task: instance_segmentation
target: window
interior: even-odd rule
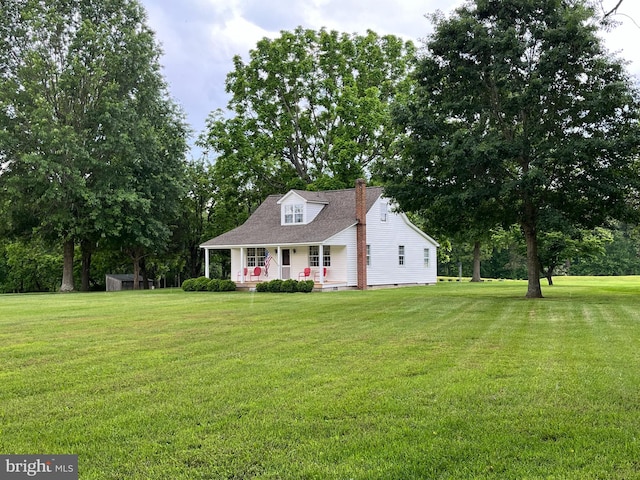
[[[380,221],[382,222],[386,222],[387,220],[388,209],[386,203],[380,203]]]
[[[371,245],[367,244],[369,245],[366,245],[366,265],[369,266],[371,265]]]
[[[398,248],[398,264],[401,266],[405,265],[405,247],[402,245],[401,244]]]
[[[323,251],[323,266],[325,267],[329,267],[331,266],[330,247],[331,246],[324,246]]]
[[[304,213],[304,204],[296,204],[294,205],[284,205],[284,224],[290,224],[303,223]]]
[[[319,246],[310,246],[309,249],[309,266],[312,267],[318,267],[319,265]]]
[[[319,267],[320,265],[319,246],[309,246],[309,267]],[[330,267],[331,265],[330,246],[324,246],[323,250],[323,254],[322,265],[325,267]]]
[[[266,252],[265,248],[247,248],[247,267],[254,267],[259,266],[263,267],[265,258]]]
[[[428,248],[425,248],[424,251],[423,255],[424,261],[424,267],[429,267],[429,258],[430,252]]]

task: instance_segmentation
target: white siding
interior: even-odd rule
[[[321,212],[325,205],[316,203],[307,203],[305,211],[305,220],[307,224],[314,220],[317,215]]]
[[[292,191],[290,194],[285,197],[280,205],[281,213],[281,225],[285,225],[285,206],[304,205],[306,202],[302,197]]]
[[[285,206],[303,205],[304,209],[303,225],[312,222],[315,218],[318,215],[325,205],[321,203],[309,203],[302,197],[294,192],[292,192],[286,196],[285,196],[280,204],[281,214],[281,224],[285,226]]]
[[[367,271],[367,284],[372,285],[417,284],[435,283],[437,279],[436,256],[436,245],[427,237],[419,232],[416,227],[411,224],[405,215],[392,212],[388,209],[386,220],[382,222],[380,201],[388,204],[386,199],[380,199],[367,215],[367,243],[370,247],[370,259],[371,263]],[[399,265],[398,250],[400,245],[404,246],[404,265]],[[429,248],[430,263],[428,267],[424,266],[424,248]]]
[[[331,249],[332,255],[332,265],[328,277],[328,281],[346,281],[347,286],[357,286],[356,253],[356,227],[352,226],[332,237],[326,243],[332,245]]]
[[[231,248],[231,280],[241,282],[242,280],[242,266],[240,261],[240,257],[241,257],[239,248]],[[240,276],[237,275],[240,273]]]

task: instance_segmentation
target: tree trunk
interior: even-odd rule
[[[89,242],[81,242],[82,269],[81,270],[81,291],[85,292],[89,291],[90,287],[90,271],[92,255],[92,249],[89,244]]]
[[[69,239],[64,241],[63,250],[63,274],[60,292],[70,292],[74,291],[73,265],[74,261],[74,249],[75,247],[73,239]]]
[[[201,250],[198,245],[194,245],[190,250],[191,263],[190,268],[191,278],[196,278],[200,276],[202,271],[202,255]]]
[[[134,269],[133,277],[133,289],[138,291],[139,287],[141,270],[140,266],[140,262],[142,255],[136,250],[131,250],[131,256],[133,263],[133,271]]]
[[[536,229],[534,225],[524,224],[522,225],[524,232],[527,250],[528,291],[527,289],[526,298],[543,298],[540,283],[540,264],[538,256],[538,251]]]
[[[480,257],[481,249],[481,245],[479,241],[474,242],[473,265],[473,272],[471,282],[482,282],[480,270],[481,264]]]
[[[143,289],[149,289],[148,275],[145,258],[143,256],[140,263],[143,286]]]

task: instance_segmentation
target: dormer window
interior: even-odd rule
[[[304,204],[295,204],[293,205],[284,205],[284,224],[299,224],[304,222]]]

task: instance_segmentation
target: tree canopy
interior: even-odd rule
[[[527,244],[528,297],[541,297],[538,234],[548,218],[560,219],[567,224],[591,229],[608,219],[637,213],[639,126],[638,94],[621,60],[608,53],[599,38],[592,10],[579,0],[476,0],[459,7],[450,17],[434,16],[435,31],[427,40],[425,52],[417,64],[415,93],[397,109],[397,118],[409,137],[403,158],[388,163],[385,173],[388,193],[397,199],[402,209],[446,211],[454,207],[469,211],[463,215],[474,225],[486,228],[488,222],[506,227],[517,223],[523,233]],[[448,226],[454,234],[467,227],[463,224]]]
[[[319,187],[349,187],[372,163],[390,157],[396,137],[390,117],[390,103],[407,91],[407,74],[411,70],[414,48],[412,44],[392,35],[380,36],[370,31],[365,35],[352,35],[324,30],[316,31],[299,28],[292,32],[282,32],[278,39],[262,39],[250,53],[248,63],[238,56],[234,60],[234,70],[227,75],[226,88],[231,95],[227,112],[215,112],[209,117],[205,146],[216,154],[216,162],[227,164],[240,184],[279,191],[294,187],[301,187],[316,182]]]
[[[4,188],[11,197],[13,218],[34,218],[32,226],[47,239],[63,242],[65,263],[61,290],[73,290],[73,256],[76,243],[90,248],[98,242],[118,237],[135,246],[157,244],[160,237],[166,242],[166,211],[170,209],[180,185],[180,172],[186,146],[187,131],[180,112],[168,95],[158,61],[160,53],[152,31],[147,27],[145,11],[136,0],[50,0],[46,2],[9,0],[3,2],[0,32],[0,155]]]

